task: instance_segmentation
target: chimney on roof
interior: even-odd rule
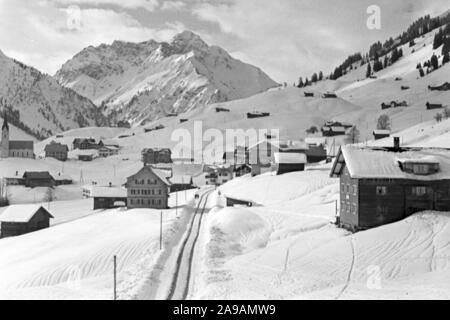
[[[394,137],[394,149],[396,150],[400,150],[400,137]]]

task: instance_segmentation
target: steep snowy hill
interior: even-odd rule
[[[185,112],[207,104],[245,98],[278,85],[259,69],[234,59],[225,51],[219,47],[207,45],[200,37],[190,32],[183,32],[175,37],[171,43],[159,43],[152,40],[140,43],[116,41],[109,45],[102,45],[98,47],[88,47],[76,55],[57,72],[56,79],[63,85],[73,89],[82,95],[91,99],[98,105],[102,105],[112,119],[127,120],[135,124],[164,117],[168,114]]]
[[[10,122],[24,131],[36,137],[46,137],[58,132],[81,127],[98,125],[106,123],[105,118],[96,106],[88,99],[81,96],[72,90],[59,85],[55,79],[6,56],[0,50],[0,108],[5,110],[10,118]]]

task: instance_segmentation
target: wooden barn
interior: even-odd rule
[[[50,224],[50,219],[53,217],[48,210],[39,205],[11,205],[0,215],[0,238],[17,236],[37,231],[42,229],[49,228]]]
[[[170,191],[171,193],[176,192],[178,192],[186,190],[195,189],[192,176],[186,175],[175,175],[169,178],[170,184],[171,183],[170,187]]]
[[[389,137],[390,137],[390,130],[377,130],[379,129],[373,131],[373,133],[374,139],[377,140],[383,139]]]
[[[363,230],[399,221],[415,213],[428,210],[441,211],[450,211],[450,149],[400,148],[399,139],[395,139],[394,147],[371,147],[343,146],[338,153],[332,168],[331,177],[340,178],[340,208],[339,225],[344,228],[353,231]]]
[[[56,183],[54,178],[52,177],[50,173],[46,171],[44,172],[28,172],[28,171],[24,173],[23,178],[25,181],[25,186],[33,188],[38,187],[54,187]]]
[[[91,192],[91,196],[93,199],[94,204],[93,208],[94,210],[101,209],[110,209],[119,207],[126,206],[127,202],[127,190],[124,188],[110,186],[112,187],[92,187]]]
[[[235,205],[240,206],[244,206],[251,207],[253,206],[253,202],[252,201],[235,198],[236,197],[225,196],[226,200],[226,206],[229,207],[234,207]]]
[[[332,137],[344,135],[346,134],[346,128],[343,126],[323,126],[321,130],[324,137]]]
[[[284,174],[292,172],[303,171],[305,170],[305,165],[307,161],[307,156],[303,153],[285,153],[281,152],[279,153],[275,153],[275,159],[277,176],[278,175]]]

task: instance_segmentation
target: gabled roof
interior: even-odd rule
[[[173,184],[180,184],[189,185],[193,183],[193,179],[192,176],[184,175],[177,175],[170,178],[170,182]]]
[[[39,205],[10,205],[0,216],[0,222],[6,222],[25,223],[29,222],[40,209],[42,208],[45,212],[50,218],[54,218],[46,209]]]
[[[248,148],[249,150],[254,148],[257,147],[262,144],[269,145],[269,144],[274,148],[279,149],[279,141],[278,143],[273,141],[266,140],[262,140],[252,145]]]
[[[34,145],[33,141],[26,141],[12,140],[14,141],[9,141],[9,149],[12,150],[16,150],[25,149],[32,150],[34,149]]]
[[[390,148],[385,148],[349,146],[343,146],[339,151],[332,168],[330,175],[332,177],[339,177],[346,166],[352,178],[371,179],[406,179],[424,181],[446,180],[450,178],[450,149],[420,148],[403,148],[395,151]],[[433,164],[439,163],[439,172],[428,175],[418,175],[403,171],[401,165],[406,162],[422,164],[426,163]]]
[[[59,143],[52,141],[51,143],[46,145],[45,148],[45,152],[68,152],[69,150],[68,146],[64,144]]]
[[[28,171],[24,173],[23,178],[38,179],[50,179],[54,180],[54,179],[50,174],[50,173],[46,171],[44,172],[28,172]]]
[[[169,176],[168,176],[167,172],[166,172],[162,170],[156,169],[150,166],[145,166],[135,174],[127,178],[127,180],[133,179],[137,176],[138,176],[145,171],[149,171],[151,172],[160,180],[165,184],[169,186],[170,185],[171,185],[170,181],[168,180]]]
[[[91,188],[91,196],[94,198],[100,197],[103,198],[126,198],[127,196],[127,191],[125,188],[117,187],[101,187],[95,186]]]
[[[390,130],[384,130],[376,129],[378,130],[374,130],[373,133],[375,135],[390,135],[391,131],[390,133]]]

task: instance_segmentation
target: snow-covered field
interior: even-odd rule
[[[151,268],[165,248],[170,246],[174,236],[183,231],[191,213],[188,207],[163,211],[163,250],[159,249],[159,235],[160,211],[148,209],[138,210],[92,210],[92,199],[86,200],[55,202],[50,203],[50,211],[55,217],[50,228],[18,237],[0,239],[0,299],[113,299],[113,256],[117,255],[118,285],[118,299],[131,299],[149,275]],[[178,197],[179,204],[184,205],[192,201],[194,190],[186,192],[179,192]],[[175,205],[175,194],[171,195],[169,205]]]
[[[334,226],[335,202],[338,197],[338,185],[335,179],[331,184],[326,170],[283,175],[279,177],[269,175],[258,177],[258,184],[250,178],[244,178],[239,185],[239,189],[235,188],[236,180],[222,187],[221,191],[259,202],[265,198],[277,199],[271,204],[269,200],[264,207],[252,207],[216,208],[208,215],[208,227],[204,242],[205,249],[199,284],[194,298],[203,299],[415,299],[448,299],[450,295],[450,217],[450,213],[424,212],[397,223],[353,235]],[[276,188],[276,180],[285,182],[290,181],[289,188]]]

